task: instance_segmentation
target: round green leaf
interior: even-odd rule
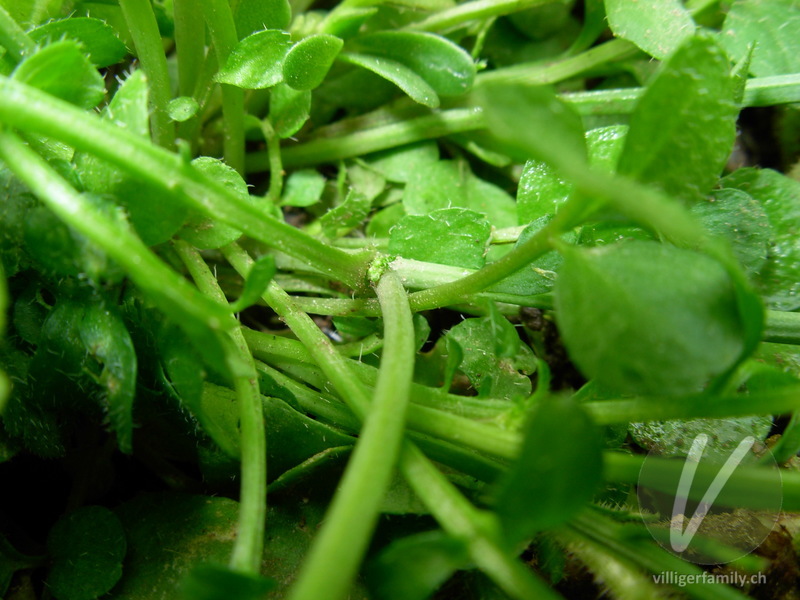
[[[734,254],[748,275],[756,275],[767,259],[767,251],[772,232],[769,220],[763,208],[748,194],[739,190],[726,188],[714,191],[713,196],[692,206],[691,211],[698,216],[705,227],[713,235],[727,239],[731,244]]]
[[[733,284],[723,266],[705,255],[655,242],[633,241],[585,250],[571,249],[565,253],[555,288],[555,305],[558,324],[569,354],[585,375],[616,391],[663,396],[698,392],[710,378],[723,372],[736,361],[744,347],[744,333]]]
[[[173,121],[180,122],[186,121],[196,115],[197,111],[199,110],[199,106],[197,102],[194,98],[186,96],[182,96],[173,99],[169,102],[168,109],[169,116]]]
[[[60,520],[52,527],[46,544],[53,561],[47,577],[47,587],[57,600],[92,600],[106,593],[115,585],[122,575],[122,562],[126,552],[126,538],[122,525],[116,515],[108,509],[97,506],[88,506],[71,513]]]
[[[377,57],[388,59],[403,65],[424,79],[437,94],[443,96],[455,96],[464,94],[472,87],[476,72],[476,66],[471,56],[462,48],[444,37],[430,33],[414,32],[383,31],[362,36],[355,40],[355,47],[357,51]]]
[[[63,40],[46,46],[19,64],[13,73],[12,78],[37,88],[60,99],[71,103],[85,109],[93,108],[104,98],[105,92],[104,80],[95,67],[86,57],[78,42],[71,40]]]
[[[475,269],[481,268],[485,263],[485,257],[491,232],[491,225],[482,214],[467,209],[457,208],[447,208],[434,211],[426,215],[406,215],[390,232],[389,252],[410,259]]]
[[[316,34],[303,39],[290,49],[286,56],[283,66],[283,77],[287,84],[297,90],[311,90],[320,85],[324,79],[343,45],[343,41],[338,37],[326,34]]]
[[[124,43],[119,39],[111,26],[99,19],[83,17],[73,17],[47,23],[36,28],[28,34],[33,40],[42,45],[48,42],[56,41],[66,38],[80,42],[87,54],[90,61],[99,68],[106,67],[119,62],[126,56],[127,50]]]
[[[219,248],[236,240],[241,235],[240,231],[230,226],[215,222],[212,218],[197,212],[190,212],[188,219],[179,233],[180,237],[199,248]],[[217,159],[209,157],[200,157],[192,161],[192,165],[209,177],[223,185],[242,198],[252,201],[248,191],[247,185],[240,175],[232,168]]]
[[[224,66],[220,69],[214,79],[219,82],[232,85],[246,89],[262,89],[271,87],[281,82],[283,78],[283,62],[287,52],[291,46],[289,33],[279,30],[264,30],[250,35],[239,42],[232,50]]]

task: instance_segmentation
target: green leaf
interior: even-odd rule
[[[481,268],[485,263],[485,258],[491,233],[491,225],[483,215],[474,211],[460,208],[438,209],[425,215],[407,215],[390,231],[389,252],[410,259],[475,269]]]
[[[531,392],[531,383],[528,376],[536,369],[536,361],[532,352],[526,345],[520,343],[517,349],[512,353],[496,346],[498,340],[518,339],[514,326],[503,317],[490,317],[466,319],[451,329],[443,339],[446,345],[448,339],[454,340],[464,352],[459,368],[468,378],[473,386],[482,396],[508,398],[527,397]]]
[[[410,174],[403,196],[403,204],[408,214],[427,214],[435,210],[453,207],[468,209],[485,215],[491,224],[498,228],[514,226],[516,222],[514,200],[502,189],[473,175],[464,161],[443,161],[421,162],[415,172]]]
[[[342,203],[325,213],[318,221],[322,228],[325,235],[330,238],[341,237],[357,226],[364,220],[371,210],[371,200],[364,195],[354,189],[351,189]]]
[[[555,288],[555,302],[557,322],[570,356],[585,375],[602,385],[620,392],[661,396],[697,393],[709,379],[726,371],[739,357],[745,345],[745,334],[734,285],[724,267],[706,255],[656,242],[632,241],[585,250],[567,249]]]
[[[382,77],[396,85],[412,99],[420,104],[433,108],[438,108],[440,100],[434,89],[423,78],[408,67],[396,60],[359,53],[346,52],[339,55],[341,61],[364,68]]]
[[[800,183],[773,170],[748,168],[738,170],[723,179],[721,183],[724,187],[735,188],[745,192],[761,205],[768,218],[772,233],[769,244],[766,263],[759,274],[756,282],[769,307],[779,310],[795,310],[800,307]]]
[[[533,158],[550,163],[558,169],[558,165],[567,163],[578,164],[586,162],[587,153],[582,119],[573,107],[560,100],[550,88],[511,83],[493,83],[480,86],[475,93],[477,104],[483,109],[489,131],[500,143],[503,151],[516,159],[525,160]]]
[[[291,22],[291,6],[289,0],[240,0],[236,5],[234,17],[239,40],[245,38],[253,33],[266,29],[287,30]]]
[[[602,441],[599,432],[581,406],[573,400],[565,397],[546,397],[535,406],[523,430],[524,440],[518,457],[497,485],[495,509],[500,518],[505,536],[510,545],[514,545],[529,538],[538,531],[561,525],[590,501],[602,479]]]
[[[738,61],[746,57],[750,50],[750,45],[756,43],[749,71],[759,77],[796,73],[800,72],[800,54],[796,50],[797,39],[800,34],[800,6],[795,0],[737,0],[728,12],[718,38],[721,44],[734,60]]]
[[[270,99],[270,120],[277,135],[284,139],[292,136],[299,131],[309,118],[311,103],[311,92],[295,90],[285,84],[278,84],[271,90]]]
[[[745,437],[752,436],[759,442],[764,442],[772,429],[773,421],[772,417],[768,415],[721,419],[690,419],[663,421],[653,421],[645,423],[632,423],[629,427],[630,434],[637,444],[649,452],[662,456],[673,457],[687,457],[696,437],[701,434],[708,434],[708,442],[703,452],[703,459],[715,460],[715,464],[722,464]],[[743,464],[752,464],[758,461],[754,452],[746,456]]]
[[[734,101],[734,83],[730,76],[728,59],[710,36],[698,36],[688,40],[671,56],[648,86],[632,114],[623,152],[619,159],[618,171],[644,182],[658,185],[668,193],[686,200],[699,200],[713,187],[729,156],[735,139],[737,107]]]
[[[86,190],[96,193],[113,195],[116,202],[124,208],[134,228],[145,244],[156,245],[169,239],[181,227],[188,213],[187,208],[161,189],[130,176],[118,168],[90,154],[79,153],[75,160],[80,179]],[[104,111],[104,117],[125,130],[149,140],[149,113],[147,80],[143,71],[134,71],[119,88]]]
[[[529,160],[525,164],[519,183],[517,194],[517,212],[520,225],[526,225],[544,216],[554,214],[572,193],[573,186],[558,175],[552,166],[540,160]],[[624,125],[613,125],[588,131],[585,135],[588,148],[590,165],[611,172],[615,171],[617,162],[622,151],[628,127]]]
[[[734,254],[748,275],[754,277],[767,260],[767,252],[772,233],[769,220],[762,206],[746,193],[735,189],[724,188],[713,192],[712,197],[694,204],[691,208],[691,212],[698,216],[703,225],[712,235],[726,239],[730,242]]]
[[[133,431],[133,404],[136,391],[137,359],[134,347],[129,333],[119,314],[111,307],[101,302],[94,302],[86,307],[80,327],[80,337],[89,355],[103,367],[98,380],[106,389],[106,402],[108,406],[108,417],[111,428],[116,434],[118,446],[122,452],[130,454],[133,449],[132,443]]]
[[[381,173],[388,181],[406,183],[416,178],[417,170],[428,164],[439,161],[439,148],[435,142],[425,141],[368,155],[364,158],[371,167]]]
[[[302,169],[294,172],[287,178],[281,202],[281,205],[285,206],[306,207],[317,203],[320,199],[325,186],[325,177],[313,169]]]
[[[231,308],[232,312],[237,313],[242,311],[258,302],[272,279],[275,275],[277,270],[273,256],[266,255],[258,259],[253,265],[244,283],[244,287],[240,296],[235,303],[231,304]]]
[[[419,32],[382,31],[361,36],[354,40],[354,47],[358,52],[389,60],[403,65],[424,79],[438,96],[456,96],[464,94],[470,90],[473,84],[476,72],[476,66],[471,56],[462,48],[446,38],[435,34]]]
[[[465,544],[437,530],[401,538],[393,542],[368,563],[366,570],[367,585],[370,591],[370,596],[376,600],[427,600],[456,571],[465,567],[469,562],[469,554]]]
[[[213,562],[225,564],[228,560],[237,532],[238,502],[225,498],[169,493],[141,494],[115,509],[127,535],[129,552],[122,578],[114,590],[114,600],[138,600],[145,597],[151,600],[174,600],[178,594],[180,583],[196,564]]]
[[[179,122],[183,122],[188,120],[196,115],[200,107],[194,98],[187,96],[181,96],[170,100],[168,107],[168,113],[170,118],[174,121]]]
[[[630,41],[655,58],[662,59],[673,52],[685,40],[695,32],[695,25],[693,19],[680,0],[605,0],[606,15],[610,27],[616,36]]]
[[[260,600],[277,585],[274,580],[256,575],[247,574],[234,571],[227,567],[211,564],[202,564],[193,568],[181,584],[181,596],[187,600]]]
[[[113,512],[101,506],[88,506],[79,509],[60,519],[53,527],[48,535],[47,546],[52,559],[46,582],[49,590],[57,600],[92,600],[105,594],[118,582],[122,574],[122,562],[126,553],[126,537],[121,522]]]
[[[104,112],[104,116],[120,127],[144,138],[149,138],[149,112],[148,101],[149,93],[146,75],[143,70],[136,70],[128,76],[117,90]]]
[[[127,50],[124,44],[117,36],[113,28],[100,19],[81,17],[73,17],[49,22],[36,28],[28,33],[33,40],[41,45],[49,44],[65,38],[79,42],[93,64],[100,68],[109,66],[119,62],[127,55]]]
[[[283,66],[283,76],[286,83],[296,90],[312,90],[321,84],[342,48],[343,42],[340,38],[327,34],[315,34],[302,40],[290,49],[286,56]]]
[[[64,40],[50,44],[22,61],[13,72],[12,78],[37,88],[60,99],[86,109],[94,108],[105,97],[105,88],[103,78],[85,56],[78,42],[71,40]]]
[[[225,64],[219,71],[215,77],[215,81],[247,89],[262,89],[271,87],[281,82],[283,78],[282,69],[285,56],[291,46],[290,34],[280,30],[270,29],[251,34],[239,42],[232,50]]]
[[[190,212],[183,227],[179,233],[181,238],[199,248],[218,248],[233,242],[241,236],[241,232],[228,225],[215,222],[212,218],[197,212]],[[193,160],[192,165],[201,172],[219,183],[241,198],[255,204],[257,199],[250,196],[247,185],[240,175],[233,169],[218,159],[203,156]]]

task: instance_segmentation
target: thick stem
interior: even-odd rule
[[[266,514],[267,465],[266,460],[266,440],[262,404],[255,364],[242,331],[232,313],[228,313],[231,324],[231,333],[238,356],[232,356],[228,359],[246,365],[246,370],[238,375],[233,368],[234,386],[239,406],[241,478],[238,531],[230,562],[231,568],[246,573],[259,574],[263,551]],[[179,240],[174,243],[174,248],[186,266],[199,288],[205,295],[221,305],[227,305],[227,300],[214,275],[198,252],[186,242]]]
[[[163,44],[150,0],[120,0],[120,6],[134,42],[138,58],[149,81],[151,103],[153,107],[152,122],[153,138],[156,144],[168,149],[173,149],[175,144],[175,127],[168,114],[168,104],[172,97],[170,81]]]
[[[315,600],[323,597],[335,600],[346,595],[362,559],[378,517],[380,505],[390,481],[403,437],[405,412],[409,399],[413,370],[407,367],[414,362],[414,330],[405,290],[395,275],[389,272],[382,277],[376,289],[384,317],[384,332],[386,343],[373,399],[354,451],[326,517],[325,523],[315,540],[289,596],[290,600]]]
[[[336,138],[318,138],[296,146],[287,146],[282,152],[283,166],[287,168],[295,168],[325,163],[335,163],[340,160],[419,141],[482,128],[484,123],[480,112],[473,109],[454,109],[369,129]],[[247,155],[247,172],[267,171],[270,166],[268,152],[258,152]]]
[[[202,74],[205,61],[205,34],[205,25],[201,11],[196,10],[196,3],[192,0],[174,0],[175,41],[178,67],[178,92],[180,96],[193,97],[200,103],[202,99],[197,88]],[[197,142],[196,138],[199,127],[199,114],[193,118],[177,125],[178,136],[188,142],[194,148]]]
[[[227,164],[243,175],[245,168],[244,129],[244,91],[240,88],[226,84],[221,84],[223,108],[224,130],[224,155]],[[233,14],[227,0],[202,0],[202,6],[208,28],[212,38],[219,66],[224,66],[231,51],[238,41]]]
[[[771,342],[787,344],[800,345],[800,313],[793,312],[771,311],[767,311],[765,325],[763,333],[763,340],[767,342]]]

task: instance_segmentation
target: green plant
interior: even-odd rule
[[[790,467],[800,446],[800,258],[797,103],[800,99],[800,8],[793,0],[639,0],[344,1],[315,8],[310,0],[42,0],[1,0],[0,5],[0,178],[0,329],[0,469],[6,496],[0,514],[22,524],[0,532],[0,590],[15,599],[38,590],[59,600],[110,598],[387,598],[575,598],[574,581],[620,598],[660,597],[670,592],[650,576],[668,571],[700,580],[680,590],[695,598],[744,598],[751,591],[701,579],[702,568],[663,549],[633,495],[643,463],[665,493],[674,490],[682,463],[671,460],[691,434],[714,433],[717,452],[747,435],[766,443],[774,416],[790,415],[770,455]],[[773,506],[768,483],[778,469],[754,458],[732,473],[719,498],[744,515]],[[793,539],[784,542],[786,557],[736,554],[737,541],[703,533],[703,553],[743,571],[767,571],[778,587],[792,584]],[[736,165],[730,155],[753,107],[768,107],[777,127],[751,150],[781,140],[770,168]],[[28,490],[16,467],[67,474],[49,490]],[[782,468],[782,510],[800,511],[800,475]],[[701,498],[717,471],[700,464],[691,496]],[[29,510],[28,499],[49,494],[46,510]]]

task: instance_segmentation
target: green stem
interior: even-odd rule
[[[420,498],[428,499],[428,507],[447,531],[467,533],[474,559],[506,592],[519,599],[555,597],[549,589],[538,581],[521,563],[506,554],[492,538],[488,537],[473,508],[446,479],[411,442],[405,441],[400,465]],[[362,419],[369,411],[369,400],[365,389],[350,368],[346,358],[342,357],[310,318],[295,307],[289,297],[272,283],[263,297],[303,343],[355,414]],[[238,247],[230,246],[233,250],[225,256],[236,270],[244,273],[253,260]]]
[[[333,136],[316,137],[298,145],[288,146],[283,150],[284,167],[293,168],[335,163],[340,160],[438,137],[483,129],[485,124],[482,114],[477,109],[448,109],[435,114],[407,118],[399,117],[394,119],[381,116],[381,125]],[[570,93],[562,95],[562,99],[570,103],[583,115],[627,115],[631,113],[643,91],[643,87],[629,89]],[[749,79],[747,83],[743,106],[764,106],[800,102],[800,74]],[[269,157],[267,152],[256,152],[248,155],[246,168],[248,172],[260,172],[269,170]],[[582,64],[569,62],[565,59],[566,66],[543,67],[540,76],[529,72],[525,77],[530,79],[555,77],[558,72],[566,73]],[[622,51],[621,45],[604,47],[603,51]],[[336,128],[325,128],[334,133]],[[487,72],[484,76],[489,77],[492,72]]]
[[[244,90],[235,86],[221,83],[223,110],[223,117],[225,122],[224,133],[224,154],[226,163],[243,175],[245,168],[244,125]],[[211,36],[220,68],[224,66],[231,51],[238,41],[238,37],[232,11],[227,0],[201,0],[207,26]]]
[[[417,292],[410,296],[412,310],[419,311],[465,302],[472,295],[502,280],[552,249],[551,239],[559,234],[569,226],[568,219],[558,217],[567,213],[563,210],[553,221],[527,241],[508,253],[500,259],[459,280]]]
[[[275,132],[268,117],[262,121],[262,130],[266,140],[270,176],[267,197],[271,203],[278,204],[281,198],[283,186],[283,166],[280,142],[280,138]]]
[[[183,278],[170,269],[133,234],[113,223],[90,202],[66,183],[40,156],[36,154],[14,134],[0,130],[0,159],[65,223],[94,243],[122,266],[133,281],[159,307],[172,313],[187,314],[207,327],[218,330],[227,325],[227,310],[203,296]]]
[[[521,83],[532,85],[541,85],[559,82],[576,76],[587,71],[612,62],[626,59],[637,54],[639,50],[634,44],[622,39],[614,39],[594,47],[580,54],[544,64],[540,61],[487,71],[478,75],[475,83],[476,87],[490,83],[500,82]]]
[[[172,97],[170,81],[163,44],[150,0],[120,0],[120,6],[134,42],[138,58],[149,81],[150,96],[153,109],[152,120],[153,138],[156,144],[168,149],[173,149],[175,142],[175,127],[168,114],[168,104]]]
[[[180,96],[194,97],[199,103],[202,99],[198,97],[197,89],[202,73],[205,60],[205,34],[205,25],[201,11],[196,10],[196,3],[192,0],[174,0],[175,41],[178,67],[178,92]],[[199,115],[191,119],[178,124],[178,136],[188,142],[194,148],[197,142],[196,138],[199,125]]]
[[[766,311],[766,321],[763,333],[763,340],[767,342],[800,345],[800,313],[793,312],[771,311]]]
[[[623,115],[630,114],[634,109],[645,88],[631,88],[629,89],[604,90],[563,94],[562,98],[570,103],[580,113],[584,115]],[[800,73],[748,79],[746,86],[742,106],[747,107],[768,106],[800,102]]]
[[[290,600],[316,600],[323,597],[335,600],[346,595],[362,559],[379,515],[380,505],[386,492],[399,454],[404,428],[404,417],[409,398],[413,370],[407,366],[415,361],[414,330],[405,290],[395,275],[388,271],[381,279],[376,289],[384,317],[384,332],[386,343],[373,399],[357,443],[322,527],[300,571],[298,578],[289,595]]]
[[[406,30],[440,32],[452,29],[463,25],[471,21],[502,16],[534,7],[549,4],[553,0],[473,0],[448,9],[439,11],[420,21],[411,23],[402,28]]]
[[[314,139],[297,146],[286,146],[282,154],[284,168],[295,168],[323,163],[334,163],[343,159],[419,141],[482,128],[484,124],[480,112],[473,109],[453,109],[372,129],[368,129],[337,138],[324,138]],[[247,172],[257,172],[269,170],[269,156],[267,152],[257,152],[247,155]]]
[[[0,43],[7,51],[7,56],[10,56],[14,63],[18,63],[35,50],[36,44],[10,15],[2,5],[0,5]]]
[[[588,402],[583,404],[597,424],[606,425],[619,423],[642,422],[674,419],[721,418],[730,418],[754,415],[781,414],[797,410],[800,393],[800,386],[788,386],[788,387],[748,394],[712,397],[696,396],[669,398],[642,398]]]
[[[229,358],[246,365],[246,370],[240,375],[234,375],[234,386],[239,407],[241,479],[238,531],[230,562],[231,568],[246,573],[259,574],[263,551],[266,514],[266,493],[267,485],[266,442],[262,403],[254,361],[241,329],[233,314],[229,313],[230,329],[238,356]],[[221,305],[227,305],[227,300],[215,277],[197,250],[183,240],[176,240],[174,248],[187,268],[198,287],[205,295]]]
[[[684,462],[652,456],[631,455],[607,450],[604,454],[604,477],[606,481],[612,481],[644,485],[649,488],[674,494],[684,467]],[[747,465],[737,467],[725,484],[718,497],[718,505],[755,509],[775,510],[774,494],[759,495],[759,490],[774,490],[776,483],[776,470],[769,467]],[[800,472],[780,469],[780,477],[782,488],[782,510],[792,512],[800,510]],[[699,500],[719,472],[719,465],[701,463],[697,465],[695,480],[689,493],[690,498]],[[643,463],[646,459],[648,464],[648,477],[646,482],[641,479]]]
[[[269,246],[315,265],[326,275],[355,288],[361,288],[371,253],[352,254],[324,244],[283,222],[268,216],[256,206],[236,195],[219,183],[204,176],[178,156],[155,146],[133,134],[80,109],[24,84],[5,78],[0,78],[0,120],[22,130],[40,133],[64,142],[80,150],[91,153],[114,164],[124,171],[154,185],[170,194],[176,201],[185,203],[204,214],[238,229]]]
[[[473,562],[488,575],[509,595],[520,600],[541,599],[557,600],[561,597],[551,589],[520,562],[503,550],[499,535],[500,527],[494,515],[478,511],[411,442],[406,442],[403,451],[401,470],[415,492],[448,534],[466,543]]]

